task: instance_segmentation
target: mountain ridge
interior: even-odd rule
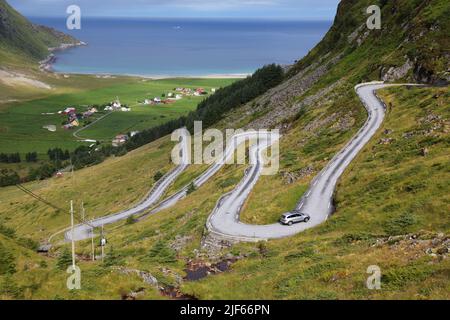
[[[58,47],[63,44],[76,44],[80,42],[73,37],[52,28],[35,24],[32,23],[13,8],[4,0],[0,0],[0,49],[5,57],[16,54],[22,55],[22,57],[34,61],[39,61],[45,59],[50,53],[49,48],[53,48]]]

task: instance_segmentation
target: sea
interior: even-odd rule
[[[74,36],[88,45],[57,52],[53,70],[60,73],[131,75],[154,77],[209,76],[228,76],[248,74],[267,64],[273,63],[288,65],[305,56],[323,37],[331,26],[331,21],[244,20],[240,19],[141,19],[107,18],[83,18],[80,30],[67,30],[65,18],[41,18],[30,18],[33,22],[52,27]]]

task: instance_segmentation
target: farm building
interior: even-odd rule
[[[112,141],[112,146],[117,147],[126,143],[129,139],[128,135],[123,135],[123,134],[121,135],[117,135]]]

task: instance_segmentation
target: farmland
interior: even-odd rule
[[[0,151],[8,153],[18,152],[22,154],[35,150],[39,155],[45,154],[49,148],[57,147],[72,150],[81,144],[73,136],[73,130],[63,130],[61,123],[66,119],[57,113],[66,107],[73,106],[77,108],[77,112],[83,112],[91,105],[100,105],[110,102],[118,97],[122,103],[132,107],[132,112],[116,112],[106,117],[80,133],[83,138],[103,140],[109,140],[118,134],[133,131],[137,131],[157,125],[185,114],[195,109],[202,97],[187,96],[170,105],[139,105],[138,101],[159,97],[164,93],[170,92],[176,87],[196,88],[201,87],[210,92],[212,88],[218,88],[232,83],[234,79],[177,79],[149,80],[129,77],[106,79],[100,79],[90,76],[75,76],[74,79],[61,79],[56,87],[48,94],[37,95],[29,100],[22,100],[0,105]],[[56,132],[49,131],[43,127],[49,125],[56,125]],[[79,87],[70,87],[80,82],[84,84]],[[100,111],[95,117],[102,116],[102,109]]]

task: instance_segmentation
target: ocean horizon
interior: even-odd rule
[[[157,78],[174,77],[242,77],[265,65],[272,63],[283,65],[289,65],[305,56],[323,37],[331,25],[332,21],[298,21],[238,19],[181,19],[169,18],[165,19],[119,18],[83,18],[81,30],[66,30],[64,18],[40,18],[30,18],[33,22],[51,27],[69,34],[88,45],[55,52],[56,60],[52,67],[54,72],[67,73],[109,75],[125,75]]]

